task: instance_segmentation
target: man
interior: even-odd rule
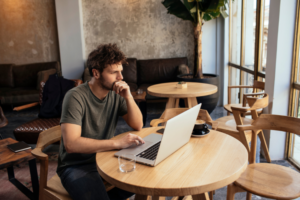
[[[91,81],[85,83],[69,91],[64,98],[61,121],[62,138],[59,155],[57,172],[61,179],[63,185],[73,199],[83,200],[85,199],[118,200],[125,199],[133,195],[132,193],[116,188],[106,192],[103,182],[97,170],[95,158],[96,152],[125,148],[134,144],[145,143],[139,136],[132,134],[128,134],[120,139],[116,140],[107,140],[113,137],[115,132],[118,116],[122,116],[129,126],[136,130],[141,130],[143,124],[142,119],[142,115],[131,94],[129,86],[123,81],[122,70],[123,70],[122,63],[126,63],[126,57],[118,48],[115,44],[109,44],[107,45],[101,45],[89,54],[87,64],[92,77]]]

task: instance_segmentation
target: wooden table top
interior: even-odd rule
[[[118,166],[118,158],[113,156],[118,150],[97,153],[96,157],[97,167],[100,174],[104,179],[113,185],[122,189],[135,193],[143,195],[162,196],[182,196],[199,194],[221,188],[235,181],[247,167],[248,161],[248,154],[246,149],[242,143],[232,137],[220,132],[211,130],[211,132],[205,137],[200,138],[192,137],[188,144],[185,145],[163,161],[154,167],[144,165],[137,163],[135,171],[127,173],[120,172]],[[163,127],[152,127],[150,128],[145,128],[140,131],[131,131],[131,132],[143,137],[148,135]],[[124,133],[113,138],[114,139],[121,138]]]
[[[149,94],[155,96],[159,97],[180,98],[196,97],[205,96],[216,93],[218,90],[217,86],[210,84],[203,83],[187,82],[187,88],[178,89],[177,86],[178,82],[172,82],[168,83],[164,83],[153,85],[147,88]]]
[[[21,151],[16,153],[7,148],[7,145],[19,142],[11,138],[5,138],[7,139],[0,140],[0,169],[9,167],[20,163],[26,161],[36,158],[31,154],[31,149],[25,150],[26,151]]]

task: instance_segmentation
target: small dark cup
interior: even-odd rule
[[[193,135],[205,135],[209,133],[210,132],[207,125],[205,123],[203,124],[195,124],[193,131]]]

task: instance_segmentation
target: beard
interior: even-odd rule
[[[115,83],[116,82],[110,83],[107,81],[102,77],[100,79],[100,85],[103,89],[108,90],[113,90],[113,87]]]

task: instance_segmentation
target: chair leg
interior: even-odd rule
[[[251,200],[252,196],[252,194],[248,192],[247,193],[246,200]]]
[[[192,195],[192,199],[195,200],[209,200],[209,196],[207,192],[202,194],[196,195]]]
[[[250,160],[250,155],[251,151],[250,153],[250,147],[248,143],[247,139],[244,133],[242,131],[238,134],[240,134],[240,140],[242,143],[246,148],[248,152],[249,157],[248,159],[250,162],[251,158]]]
[[[241,192],[245,192],[243,189],[233,183],[227,186],[227,196],[226,200],[234,200],[235,193]]]
[[[228,110],[227,112],[227,116],[230,116],[230,112]]]
[[[262,131],[260,131],[258,135],[260,139],[263,152],[264,152],[264,155],[268,163],[271,163],[271,159],[269,153],[266,141]]]
[[[215,193],[215,191],[211,191],[210,193],[209,191],[209,196],[210,200],[213,200],[213,196]]]

